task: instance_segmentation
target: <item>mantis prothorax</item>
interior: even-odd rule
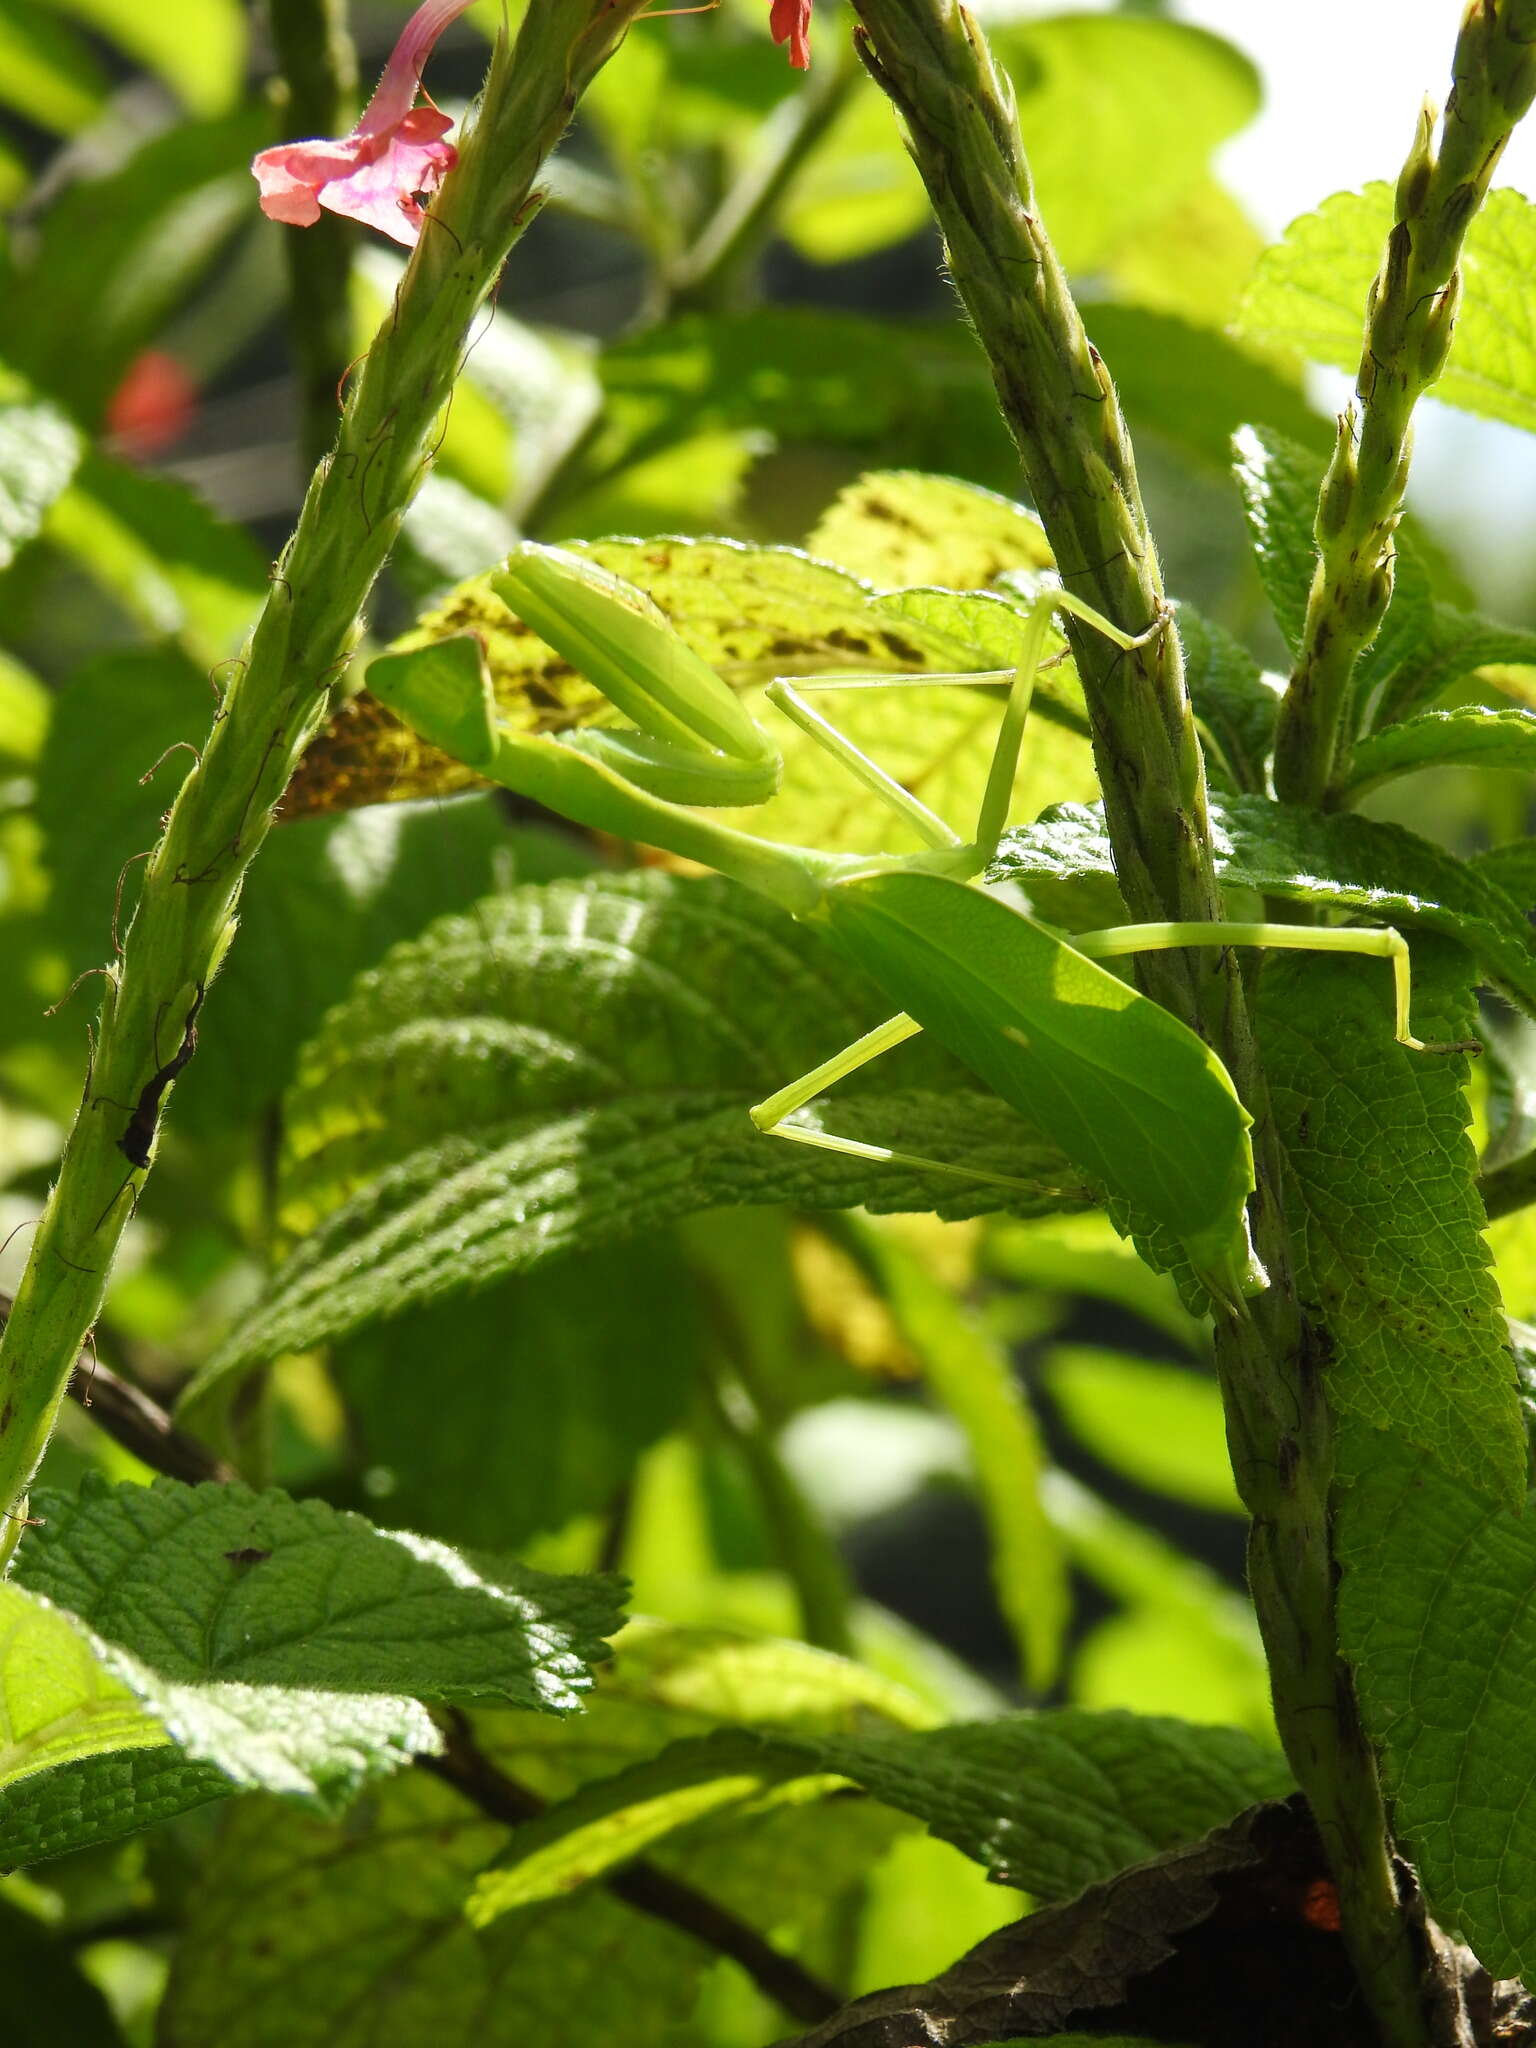
[[[1034,686],[1052,616],[1066,611],[1128,652],[1172,628],[1166,611],[1131,635],[1062,588],[1045,588],[1022,610],[1016,667],[984,674],[776,678],[766,696],[914,830],[926,849],[912,854],[837,854],[760,839],[682,807],[762,802],[778,786],[779,752],[731,691],[642,594],[577,556],[524,542],[489,579],[494,594],[632,719],[636,729],[521,736],[501,728],[478,641],[464,636],[373,662],[369,687],[429,740],[485,775],[579,822],[701,861],[757,890],[822,931],[883,988],[899,1014],[750,1109],[753,1122],[768,1136],[1016,1190],[1026,1185],[957,1164],[842,1138],[788,1120],[832,1084],[925,1028],[1130,1211],[1169,1227],[1211,1291],[1231,1303],[1266,1284],[1248,1241],[1244,1204],[1254,1185],[1247,1116],[1220,1061],[1194,1032],[1097,963],[1144,950],[1192,947],[1284,947],[1385,958],[1393,967],[1396,1039],[1415,1053],[1468,1049],[1424,1043],[1411,1033],[1408,947],[1398,931],[1222,922],[1137,925],[1065,936],[978,885],[1003,835]],[[998,683],[1008,692],[972,838],[965,840],[840,733],[801,694],[808,688],[930,685]]]

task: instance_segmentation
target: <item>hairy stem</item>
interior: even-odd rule
[[[759,1932],[704,1893],[643,1860],[636,1860],[604,1878],[605,1889],[633,1908],[680,1931],[736,1962],[764,1994],[798,2021],[817,2022],[839,2010],[840,1999],[792,1957],[774,1948]],[[544,1811],[545,1801],[499,1769],[477,1744],[468,1718],[456,1709],[440,1717],[446,1740],[442,1756],[421,1758],[419,1763],[471,1801],[487,1817],[512,1828]]]
[[[0,1507],[20,1500],[45,1446],[77,1355],[100,1310],[114,1253],[148,1166],[164,1096],[195,1049],[197,1010],[232,938],[243,874],[262,843],[295,761],[326,712],[328,686],[346,665],[360,631],[361,611],[421,479],[472,326],[518,233],[536,209],[535,177],[566,127],[583,86],[612,53],[645,0],[543,0],[528,9],[514,50],[498,44],[477,121],[427,223],[391,310],[353,384],[333,455],[317,469],[291,541],[198,763],[184,781],[152,857],[118,968],[107,978],[92,1069],[0,1348]]]
[[[1536,0],[1469,0],[1454,56],[1452,89],[1436,138],[1432,109],[1426,104],[1396,189],[1395,220],[1368,304],[1365,340],[1353,405],[1340,417],[1336,447],[1321,491],[1315,532],[1319,553],[1309,597],[1302,645],[1280,714],[1274,772],[1276,791],[1283,800],[1323,805],[1331,801],[1347,764],[1351,683],[1356,661],[1381,627],[1393,589],[1395,531],[1401,518],[1412,444],[1411,421],[1416,402],[1440,374],[1449,348],[1460,291],[1459,265],[1464,239],[1513,128],[1536,97]]]
[[[307,473],[329,450],[336,434],[342,384],[352,355],[349,286],[357,230],[351,222],[326,211],[311,229],[283,236],[289,279],[289,330],[295,361],[299,399],[301,460]],[[346,26],[345,0],[268,0],[272,41],[285,87],[280,140],[339,136],[350,126],[357,88],[355,54]]]
[[[1351,1952],[1384,2041],[1392,2048],[1422,2048],[1428,2037],[1413,1939],[1392,1887],[1388,1831],[1373,1758],[1359,1728],[1348,1669],[1339,1659],[1328,1526],[1334,1443],[1319,1363],[1297,1310],[1268,1098],[1233,952],[1198,958],[1186,952],[1157,955],[1139,966],[1149,992],[1216,1044],[1254,1121],[1257,1186],[1249,1220],[1271,1287],[1248,1307],[1217,1305],[1215,1335],[1234,1469],[1251,1517],[1250,1582],[1268,1654],[1279,1731],[1332,1855]],[[985,351],[1064,585],[1133,637],[1155,624],[1164,601],[1160,570],[1140,499],[1134,459],[1111,380],[1088,337],[1037,212],[1010,89],[977,27],[956,0],[857,0],[866,62],[899,111],[946,240],[952,275]],[[1171,629],[1123,652],[1070,618],[1066,622],[1085,696],[1120,887],[1136,922],[1220,920],[1223,912],[1213,866],[1203,762],[1191,715],[1177,639]]]

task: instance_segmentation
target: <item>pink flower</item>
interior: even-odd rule
[[[443,139],[453,121],[434,106],[415,106],[421,74],[438,38],[468,5],[470,0],[424,0],[402,32],[367,108],[351,133],[342,139],[293,141],[258,153],[251,166],[260,188],[260,206],[267,218],[302,227],[316,223],[322,208],[358,220],[409,247],[417,241],[424,216],[423,209],[457,159],[457,150]]]
[[[793,67],[804,70],[810,67],[809,32],[812,0],[772,0],[770,26],[773,39],[778,45],[788,41],[790,48],[790,61]]]

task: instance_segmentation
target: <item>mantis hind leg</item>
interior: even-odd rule
[[[1050,1192],[1039,1183],[991,1173],[924,1156],[896,1150],[791,1123],[787,1119],[836,1082],[919,1033],[922,1027],[905,1014],[899,1014],[748,1110],[760,1133],[847,1156],[920,1170],[1034,1195]]]

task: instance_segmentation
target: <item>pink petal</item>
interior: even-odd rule
[[[774,43],[790,43],[790,61],[793,67],[804,70],[810,67],[809,32],[812,0],[772,0],[770,28]]]
[[[318,195],[320,204],[332,212],[358,220],[408,247],[416,243],[424,216],[420,200],[435,193],[443,176],[458,159],[455,148],[436,139],[421,145],[395,139],[374,161],[362,165],[350,175],[323,186]]]
[[[458,159],[454,148],[442,140],[454,123],[436,107],[414,106],[422,69],[440,35],[467,6],[470,0],[424,0],[404,28],[367,109],[350,135],[341,139],[292,142],[261,152],[253,161],[262,210],[270,218],[297,226],[313,225],[323,208],[359,220],[409,247],[416,242],[424,215],[421,200],[436,191],[443,175]]]
[[[321,217],[317,194],[323,185],[349,175],[364,158],[367,146],[351,138],[341,141],[302,141],[277,146],[257,154],[251,166],[259,185],[261,210],[267,217],[288,224],[308,226]]]
[[[439,37],[467,7],[471,0],[424,0],[403,29],[355,133],[373,136],[395,128],[412,109],[423,69]]]

